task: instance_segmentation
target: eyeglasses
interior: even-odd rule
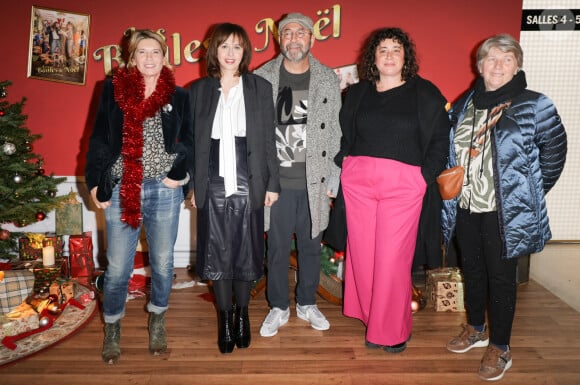
[[[296,36],[296,38],[301,39],[311,34],[311,32],[303,29],[301,29],[296,31],[288,30],[284,30],[281,34],[282,38],[286,40],[291,40],[292,36]]]

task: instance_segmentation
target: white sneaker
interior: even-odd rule
[[[296,307],[297,316],[301,319],[310,322],[313,329],[320,330],[327,330],[331,327],[328,321],[318,308],[317,305],[306,305],[302,306],[297,304]]]
[[[262,324],[260,330],[260,335],[263,337],[271,337],[277,334],[279,328],[287,323],[289,319],[290,313],[289,307],[285,310],[279,309],[281,308],[273,307],[269,312]]]

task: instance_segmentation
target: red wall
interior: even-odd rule
[[[184,47],[193,40],[204,41],[211,25],[226,21],[238,23],[246,28],[256,48],[265,50],[254,53],[252,67],[258,66],[276,55],[277,47],[270,34],[260,33],[263,20],[272,19],[276,21],[287,12],[300,11],[316,21],[327,16],[333,24],[322,29],[321,35],[328,38],[316,42],[312,53],[323,62],[332,67],[354,63],[362,42],[373,29],[386,26],[398,26],[409,32],[416,44],[421,67],[420,74],[436,83],[450,102],[456,99],[473,81],[472,59],[474,50],[482,40],[496,33],[506,32],[518,37],[520,28],[522,0],[415,0],[393,1],[361,0],[297,0],[291,3],[266,0],[238,1],[212,1],[170,0],[147,2],[141,0],[93,1],[63,0],[44,1],[12,0],[2,6],[2,21],[0,29],[4,47],[0,64],[0,79],[13,81],[13,85],[8,90],[8,99],[14,102],[25,96],[28,101],[24,111],[28,116],[27,124],[33,133],[40,133],[44,137],[36,142],[34,151],[44,157],[46,171],[68,176],[83,175],[86,146],[92,127],[101,82],[105,75],[105,63],[93,57],[89,59],[85,86],[27,78],[31,9],[33,5],[44,8],[58,9],[90,15],[89,55],[101,52],[103,47],[119,43],[124,30],[131,27],[142,28],[163,29],[173,52],[173,36],[179,36],[182,63],[175,66],[177,83],[183,87],[200,76],[204,64],[185,62],[183,52]],[[333,34],[332,27],[340,27],[337,31]]]

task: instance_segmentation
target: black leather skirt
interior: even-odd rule
[[[209,280],[232,279],[250,281],[258,279],[263,275],[264,267],[264,207],[252,208],[249,197],[247,153],[245,137],[235,137],[238,192],[226,198],[223,177],[219,177],[219,140],[211,140],[208,185],[208,191],[204,207],[198,211],[198,242],[196,264],[196,271],[200,278]]]

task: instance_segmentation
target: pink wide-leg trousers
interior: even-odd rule
[[[366,341],[382,345],[394,345],[407,341],[412,330],[411,293],[411,267],[415,249],[419,220],[426,184],[419,167],[388,159],[360,156],[349,156],[343,162],[341,180],[345,203],[348,233],[345,264],[344,315],[359,319],[367,326]]]

